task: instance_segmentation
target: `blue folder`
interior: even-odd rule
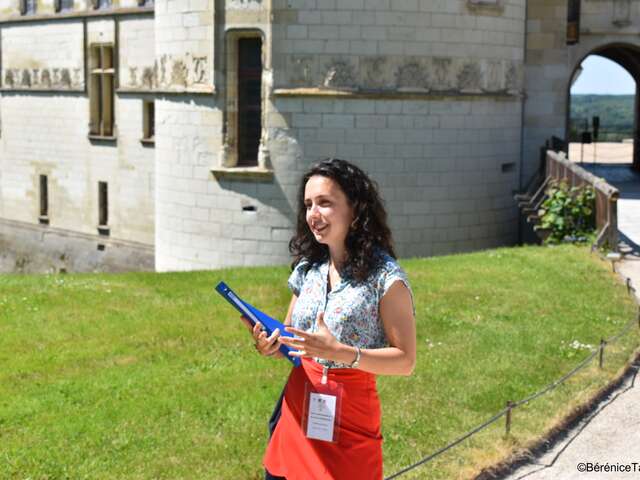
[[[244,301],[223,282],[221,281],[215,288],[217,292],[223,296],[228,302],[249,320],[253,326],[257,322],[262,324],[269,337],[277,327],[281,336],[294,337],[294,334],[285,331],[285,325],[262,312],[250,304]],[[281,345],[279,349],[282,354],[293,363],[294,366],[299,366],[301,362],[300,358],[288,354],[289,351],[298,351],[286,345]]]

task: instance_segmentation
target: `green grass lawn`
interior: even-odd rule
[[[0,479],[262,479],[261,461],[268,437],[267,420],[287,378],[290,362],[257,356],[248,333],[235,312],[213,289],[221,278],[245,298],[277,318],[284,318],[290,297],[286,282],[290,270],[284,266],[181,273],[82,274],[39,276],[0,276]],[[391,474],[443,446],[501,410],[507,400],[522,399],[565,374],[590,353],[587,348],[569,346],[575,341],[596,347],[601,337],[611,336],[636,314],[635,304],[609,267],[584,247],[564,246],[550,248],[532,247],[494,249],[477,253],[401,261],[413,285],[417,311],[418,360],[412,377],[377,377],[383,412],[385,475]],[[597,361],[563,386],[514,411],[511,437],[505,437],[503,420],[403,478],[440,479],[463,478],[533,440],[614,376],[638,346],[638,328],[605,350],[605,368],[599,371]]]

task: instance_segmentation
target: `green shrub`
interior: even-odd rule
[[[549,236],[545,239],[545,243],[559,243],[564,241],[581,242],[586,242],[592,237],[595,231],[595,192],[592,186],[588,185],[570,187],[565,180],[552,180],[546,192],[547,196],[538,212],[541,223],[534,228],[551,230]]]

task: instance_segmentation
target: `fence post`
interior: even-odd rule
[[[506,413],[506,435],[510,435],[511,423],[511,414],[514,404],[515,403],[510,400],[506,403],[507,412]]]
[[[631,292],[631,281],[630,277],[627,277],[626,279],[627,293],[630,294]]]
[[[599,367],[602,368],[603,366],[603,357],[604,347],[606,343],[604,339],[601,338],[600,344],[599,359]]]

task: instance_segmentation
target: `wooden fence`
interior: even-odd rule
[[[569,161],[564,152],[555,152],[547,149],[545,167],[547,180],[565,180],[569,186],[579,186],[587,184],[593,186],[596,196],[595,200],[596,206],[596,228],[598,233],[595,243],[598,247],[607,242],[610,250],[618,251],[617,201],[619,197],[619,190],[607,183],[603,178],[597,177],[584,169],[577,164]]]

